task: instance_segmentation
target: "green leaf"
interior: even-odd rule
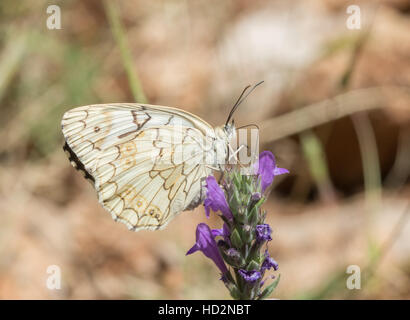
[[[275,281],[274,281],[268,286],[265,289],[259,297],[259,300],[262,300],[268,297],[274,290],[277,286],[280,280],[280,273]]]

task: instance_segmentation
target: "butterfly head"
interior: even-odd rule
[[[226,137],[228,138],[232,138],[236,136],[236,131],[234,123],[234,121],[231,121],[233,122],[227,124],[223,126],[223,131]]]
[[[230,142],[232,139],[236,138],[236,129],[233,121],[230,123],[226,124],[223,126],[217,127],[215,128],[215,132],[217,139],[217,140],[226,141]]]
[[[213,166],[223,165],[226,163],[229,152],[229,146],[236,138],[236,131],[233,122],[229,123],[229,124],[215,128],[215,132],[216,138],[213,143],[213,147],[215,152],[215,156]]]

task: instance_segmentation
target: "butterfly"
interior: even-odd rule
[[[111,213],[113,219],[126,225],[130,230],[137,231],[144,229],[153,230],[162,229],[180,212],[194,209],[204,200],[205,178],[215,170],[222,171],[233,151],[229,143],[236,138],[235,126],[231,116],[246,96],[242,98],[248,86],[244,90],[232,109],[225,124],[215,128],[194,114],[175,108],[162,106],[132,103],[99,104],[79,107],[67,111],[62,118],[62,130],[65,140],[64,149],[72,165],[84,175],[93,185],[97,193],[100,204]]]

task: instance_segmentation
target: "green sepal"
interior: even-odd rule
[[[233,189],[233,193],[228,200],[229,201],[228,204],[230,209],[232,213],[235,218],[237,217],[239,212],[238,208],[240,208],[240,201],[239,194],[235,188]]]
[[[259,219],[258,208],[255,206],[254,206],[251,211],[248,217],[248,222],[249,220],[250,225],[255,226],[258,224]]]
[[[234,188],[233,191],[233,195],[231,199],[230,198],[230,203],[232,206],[237,208],[241,206],[242,205],[241,198],[240,194],[237,188]]]
[[[256,207],[258,210],[263,203],[264,203],[265,199],[266,198],[262,196],[260,200],[259,198],[259,201],[253,206]]]
[[[254,260],[252,260],[248,265],[246,269],[249,271],[255,270],[259,270],[260,268],[259,264]]]
[[[280,280],[280,273],[277,278],[271,284],[267,286],[261,294],[258,299],[261,300],[262,300],[268,297],[274,290],[277,286]]]
[[[224,276],[226,277],[226,280],[224,282],[225,285],[229,291],[233,299],[239,300],[241,297],[240,292],[230,272],[226,272]]]
[[[240,208],[238,213],[236,217],[236,222],[240,222],[238,223],[243,224],[247,222],[247,218],[246,211],[245,212],[244,208]]]
[[[243,239],[245,243],[249,244],[253,241],[254,237],[254,229],[251,225],[247,224],[242,226],[242,230],[241,234],[242,238]]]
[[[240,250],[242,247],[243,243],[241,239],[240,235],[237,229],[234,229],[230,237],[231,242],[234,247]]]
[[[245,264],[245,260],[241,255],[239,251],[238,252],[238,256],[234,257],[228,255],[226,252],[229,248],[225,250],[220,250],[222,256],[226,263],[227,263],[231,266],[237,268],[242,268]]]
[[[242,181],[241,181],[242,176],[239,174],[234,174],[233,177],[233,181],[236,188],[236,189],[240,190],[242,185]]]
[[[236,300],[240,300],[242,299],[241,296],[240,292],[236,286],[236,285],[231,288],[228,288],[231,296],[232,296],[232,298]]]

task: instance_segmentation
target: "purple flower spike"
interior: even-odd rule
[[[230,210],[223,191],[218,184],[213,175],[207,177],[206,182],[207,193],[204,203],[206,215],[209,219],[210,209],[215,212],[220,211],[227,219],[232,220],[233,216]]]
[[[248,271],[243,269],[239,269],[239,273],[246,282],[254,282],[259,279],[261,278],[261,274],[259,271],[255,270]]]
[[[257,173],[260,177],[261,181],[262,192],[264,192],[267,187],[271,185],[273,181],[275,176],[290,172],[286,169],[277,167],[274,155],[269,151],[263,151],[259,156],[258,170]]]
[[[262,264],[261,269],[262,272],[266,270],[270,270],[272,267],[276,272],[278,269],[278,263],[271,257],[270,256],[267,250],[265,252],[265,259]]]
[[[197,227],[196,232],[196,244],[185,254],[187,255],[191,254],[199,250],[207,257],[213,261],[224,275],[228,270],[225,264],[219,251],[213,235],[211,230],[208,225],[204,223],[200,223]]]
[[[271,235],[272,231],[271,227],[267,224],[256,225],[256,238],[258,242],[268,241],[272,240]]]

